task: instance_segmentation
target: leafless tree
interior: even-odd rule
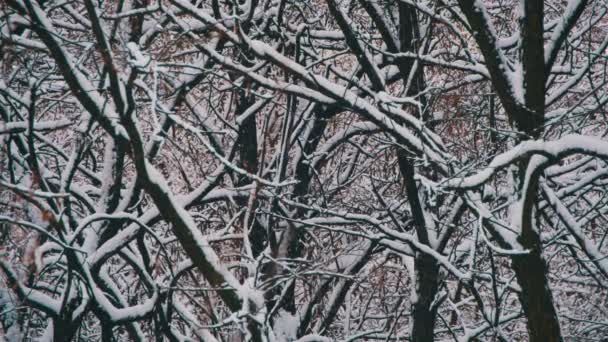
[[[1,70],[0,93],[0,321],[5,340],[198,341],[528,341],[601,340],[608,334],[608,246],[606,181],[608,176],[607,105],[608,4],[601,0],[390,0],[382,1],[192,0],[7,0],[0,5]]]

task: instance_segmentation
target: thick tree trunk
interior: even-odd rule
[[[529,254],[512,257],[512,265],[516,274],[518,282],[522,290],[519,297],[528,320],[527,324],[530,342],[555,342],[562,341],[559,323],[547,277],[547,267],[538,247],[539,245],[537,234],[534,243],[537,246]]]
[[[540,237],[534,226],[533,211],[538,198],[538,180],[541,174],[537,171],[530,174],[528,188],[523,190],[524,202],[522,213],[521,233],[518,239],[524,249],[531,250],[528,254],[511,256],[512,266],[516,274],[518,282],[522,290],[519,296],[523,309],[528,319],[527,324],[530,342],[555,342],[562,341],[559,322],[553,301],[552,295],[547,276],[548,270],[546,263],[542,256],[542,249]],[[524,161],[520,167],[520,179],[523,186],[529,163]]]
[[[432,342],[434,339],[434,329],[436,318],[436,311],[432,305],[437,293],[438,287],[438,281],[439,267],[435,259],[429,255],[420,253],[416,258],[415,262],[416,276],[416,300],[413,304],[413,309],[412,316],[413,320],[411,336],[413,342]]]
[[[432,342],[434,334],[434,327],[436,319],[436,310],[432,309],[432,304],[436,296],[438,288],[438,280],[439,266],[435,258],[425,253],[419,252],[415,257],[414,266],[416,274],[415,295],[415,300],[413,306],[412,319],[413,319],[411,335],[412,341],[419,342]],[[429,245],[429,241],[427,227],[421,205],[417,187],[414,178],[414,169],[407,157],[403,153],[399,155],[400,167],[400,171],[404,180],[407,193],[419,241],[424,244]]]
[[[435,258],[423,253],[418,253],[415,258],[414,266],[416,274],[415,295],[416,299],[413,304],[411,337],[413,342],[432,342],[434,338],[434,328],[436,320],[436,311],[432,305],[437,293],[439,267]],[[404,151],[399,151],[399,158],[400,171],[403,177],[419,241],[430,246],[428,234],[421,201],[418,195],[418,188],[414,179],[415,171],[412,162]],[[400,26],[399,35],[401,51],[414,52],[419,48],[420,38],[419,25],[416,11],[412,6],[401,3],[399,7],[399,18]],[[415,96],[426,88],[422,66],[419,66],[415,72],[412,82],[407,92],[408,96]],[[404,84],[407,84],[414,65],[412,60],[403,60],[399,65]],[[417,110],[415,116],[424,117],[423,113]],[[426,102],[424,96],[419,99],[424,106]]]
[[[514,271],[521,290],[519,294],[519,298],[527,320],[527,328],[530,342],[555,342],[562,341],[559,322],[547,276],[548,270],[546,263],[542,256],[540,237],[535,231],[529,230],[527,234],[522,234],[518,239],[524,249],[531,250],[526,254],[511,256],[511,264]],[[503,249],[512,247],[500,238],[502,237],[494,231],[492,226],[486,226]]]
[[[544,120],[546,88],[545,83],[547,79],[544,44],[544,2],[528,0],[522,2],[523,15],[520,19],[521,47],[521,58],[524,102],[523,106],[513,95],[513,87],[503,70],[505,61],[500,54],[494,33],[489,30],[490,24],[473,0],[459,0],[459,5],[471,26],[473,34],[482,52],[492,80],[492,85],[497,92],[509,119],[516,130],[525,134],[524,139],[537,139],[542,136]],[[531,253],[510,257],[521,289],[520,299],[527,318],[527,326],[531,342],[549,341],[550,342],[562,340],[557,316],[547,278],[547,267],[541,253],[541,242],[532,218],[534,204],[537,198],[537,187],[538,175],[534,175],[521,194],[525,197],[522,215],[520,242]],[[523,186],[528,163],[524,162],[520,167],[520,182]]]

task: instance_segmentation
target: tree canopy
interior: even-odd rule
[[[0,334],[6,341],[303,341],[602,341],[608,334],[608,84],[608,2],[597,0],[3,0],[0,7]]]

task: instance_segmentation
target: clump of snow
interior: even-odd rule
[[[128,42],[127,46],[131,58],[127,61],[132,65],[137,68],[146,68],[149,64],[151,60],[150,56],[146,56],[142,53],[137,44],[133,42]]]
[[[278,314],[275,320],[274,325],[274,331],[277,341],[295,341],[297,338],[297,332],[299,325],[299,319],[295,316],[283,310],[281,310]]]

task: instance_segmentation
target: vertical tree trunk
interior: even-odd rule
[[[535,236],[531,242],[534,247],[528,245],[528,243],[524,243],[524,247],[527,248],[533,247],[531,253],[512,257],[512,265],[516,274],[518,282],[522,290],[519,296],[524,311],[528,320],[527,325],[530,342],[555,342],[562,341],[559,323],[547,277],[547,267],[545,262],[542,257],[540,250],[540,239],[536,233]]]
[[[547,267],[543,258],[540,237],[534,226],[533,211],[538,195],[538,180],[541,175],[535,172],[530,177],[527,189],[523,189],[524,203],[522,214],[521,234],[519,239],[523,247],[532,251],[527,255],[521,255],[512,257],[512,264],[522,290],[520,297],[523,309],[526,314],[530,342],[553,342],[562,341],[559,323],[547,277]],[[545,85],[546,79],[545,68],[543,28],[544,1],[524,0],[523,5],[524,14],[521,21],[522,49],[522,62],[524,81],[524,97],[526,109],[511,113],[515,119],[519,130],[525,133],[531,138],[541,138],[544,123],[545,101]],[[520,169],[520,185],[524,185],[529,162],[524,162]]]
[[[412,316],[413,320],[411,336],[413,342],[434,341],[434,327],[436,319],[436,311],[432,306],[433,302],[438,290],[438,281],[439,267],[435,259],[429,255],[420,253],[415,259],[416,279],[416,301],[413,305],[413,309]]]
[[[544,1],[522,0],[523,14],[520,19],[521,49],[521,60],[523,85],[512,85],[503,70],[505,61],[497,52],[500,48],[496,45],[496,35],[488,28],[492,25],[479,9],[477,2],[470,0],[457,0],[471,27],[471,31],[482,52],[491,77],[492,83],[501,100],[503,107],[515,129],[524,135],[524,139],[536,139],[542,136],[545,107],[545,83],[547,79],[544,44]],[[557,316],[547,278],[547,267],[542,257],[540,237],[535,229],[532,217],[534,204],[536,200],[538,175],[534,175],[522,193],[525,198],[522,214],[520,242],[524,248],[529,249],[531,253],[511,257],[513,267],[522,290],[520,299],[528,320],[527,326],[531,342],[558,341],[562,340]],[[514,87],[521,87],[524,97],[523,106],[513,94]],[[524,183],[528,162],[522,162],[520,168],[520,185]]]
[[[416,300],[413,304],[412,313],[412,325],[411,336],[413,342],[432,342],[434,338],[434,328],[436,320],[436,311],[431,307],[438,290],[438,281],[439,267],[435,258],[423,253],[417,253],[414,264],[416,275],[415,279],[416,283],[414,288]],[[413,165],[404,151],[400,151],[399,156],[400,171],[403,177],[414,220],[419,241],[430,246],[423,209],[418,194],[418,189],[414,178],[415,170]],[[419,46],[420,33],[416,11],[411,5],[400,3],[399,7],[400,37],[400,50],[406,52],[416,52]],[[424,76],[422,66],[418,66],[407,93],[408,96],[415,96],[425,88]],[[411,61],[406,61],[400,65],[404,85],[406,85],[415,64]],[[422,117],[424,113],[417,111],[415,116]],[[425,105],[423,96],[420,101]]]
[[[524,249],[531,250],[528,254],[511,256],[512,266],[516,274],[518,282],[522,290],[519,296],[523,309],[527,317],[527,326],[530,342],[555,342],[562,341],[558,317],[554,306],[552,294],[547,277],[548,269],[542,254],[542,249],[540,237],[534,226],[533,211],[538,195],[538,182],[539,174],[536,172],[530,176],[530,183],[524,194],[525,198],[522,213],[523,220],[519,240]],[[529,162],[523,162],[520,169],[520,179],[523,183]]]

